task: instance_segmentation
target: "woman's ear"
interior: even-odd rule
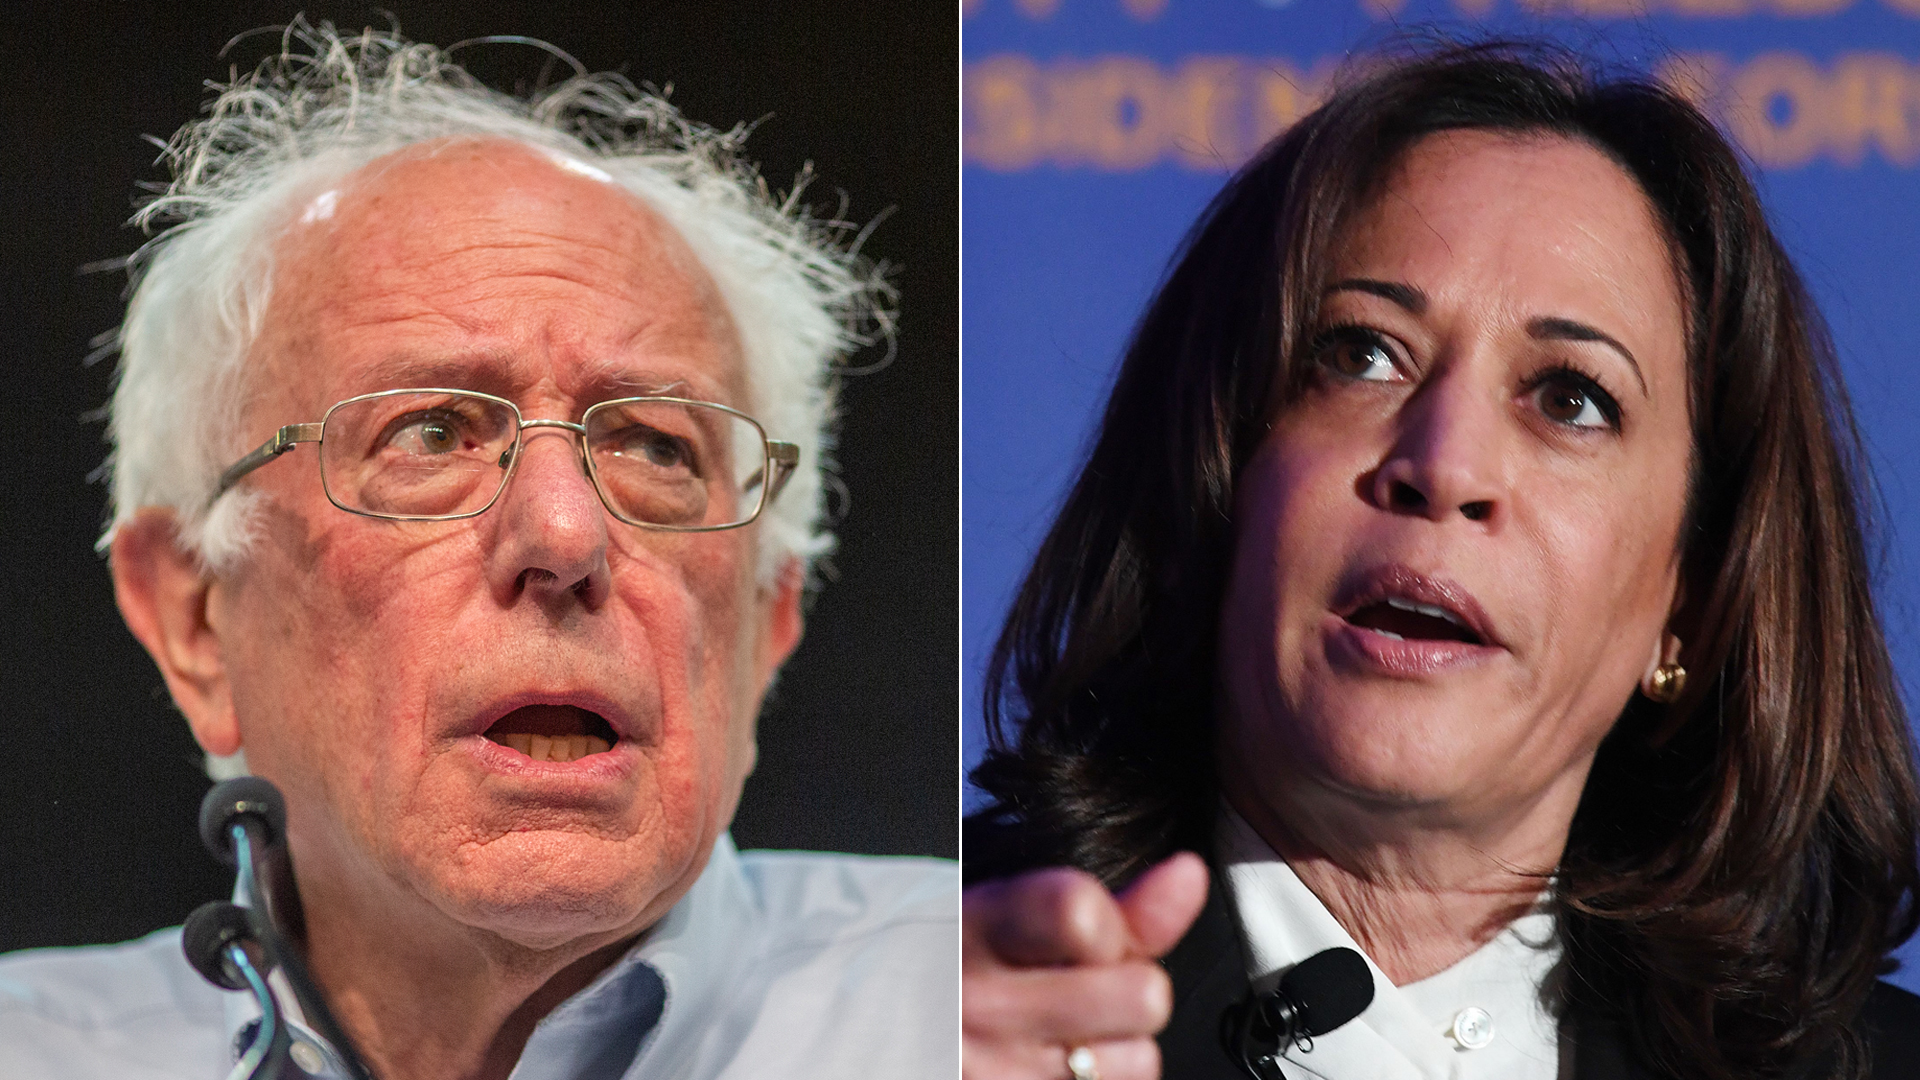
[[[1676,569],[1673,597],[1665,627],[1655,641],[1640,681],[1640,689],[1643,694],[1655,700],[1666,700],[1665,680],[1658,674],[1663,668],[1670,669],[1679,667],[1683,644],[1677,629],[1683,617],[1686,595],[1684,580],[1678,574]]]
[[[178,519],[171,509],[149,507],[116,528],[109,555],[117,604],[128,627],[157,664],[176,705],[185,716],[198,743],[210,754],[228,756],[240,748],[239,733],[226,674],[219,628],[210,613],[209,595],[219,584],[204,571],[196,557],[178,546]]]
[[[1640,684],[1642,694],[1659,701],[1661,694],[1656,688],[1656,673],[1663,667],[1678,666],[1683,643],[1671,630],[1661,635],[1644,670]]]

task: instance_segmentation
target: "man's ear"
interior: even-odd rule
[[[224,756],[239,750],[240,741],[217,623],[210,615],[210,594],[217,584],[205,574],[194,556],[181,550],[177,542],[177,518],[170,509],[148,507],[116,529],[110,552],[116,600],[125,622],[159,667],[175,704],[186,717],[197,741],[208,753]]]
[[[758,671],[761,693],[765,692],[777,671],[797,646],[804,631],[803,599],[805,575],[798,558],[790,558],[783,563],[772,586],[760,591],[763,619],[758,649]]]

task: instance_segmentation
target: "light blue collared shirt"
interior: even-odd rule
[[[738,853],[724,836],[695,886],[626,955],[538,1023],[512,1075],[513,1080],[590,1080],[907,1077],[950,1079],[958,1074],[958,875],[953,863],[935,860],[776,852]],[[175,927],[120,945],[32,950],[0,957],[0,1076],[8,1080],[218,1080],[233,1066],[235,1036],[258,1015],[249,995],[217,990],[186,965]],[[295,1039],[309,1043],[308,1062],[325,1061],[325,1044],[296,1022]]]

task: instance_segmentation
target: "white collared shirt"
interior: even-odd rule
[[[640,1080],[885,1077],[949,1080],[958,1074],[958,874],[953,863],[936,860],[770,852],[738,853],[724,836],[696,884],[630,952],[538,1023],[512,1075],[513,1080]],[[216,1080],[232,1068],[234,1036],[258,1015],[249,995],[216,990],[186,965],[176,928],[120,945],[25,951],[0,958],[0,1077],[11,1080]],[[294,1034],[309,1045],[304,1060],[324,1062],[325,1044],[300,1024]]]
[[[1285,1054],[1280,1067],[1289,1080],[1555,1080],[1563,1074],[1557,1023],[1541,992],[1560,956],[1551,913],[1537,909],[1514,922],[1481,948],[1442,972],[1404,986],[1394,986],[1368,956],[1376,991],[1372,1003],[1356,1020],[1311,1040],[1311,1050],[1295,1047]],[[1314,893],[1235,811],[1226,809],[1219,832],[1221,859],[1248,948],[1249,976],[1268,985],[1295,964],[1325,949],[1343,946],[1365,954]]]

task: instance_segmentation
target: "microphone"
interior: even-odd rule
[[[1375,993],[1372,975],[1363,957],[1353,949],[1337,946],[1312,955],[1289,970],[1273,991],[1251,994],[1222,1016],[1222,1036],[1229,1054],[1255,1080],[1275,1080],[1279,1075],[1277,1059],[1297,1043],[1310,1052],[1313,1037],[1326,1034],[1356,1018],[1371,1004]]]
[[[266,956],[267,950],[256,936],[251,913],[240,905],[214,900],[194,910],[182,928],[182,947],[191,965],[212,984],[228,990],[251,992],[262,1012],[254,1034],[231,1075],[252,1080],[280,1080],[288,1075],[291,1042],[281,1011],[266,981],[270,959],[257,965],[247,945]]]
[[[286,815],[284,799],[272,782],[256,776],[244,776],[225,781],[213,787],[203,799],[199,815],[199,831],[204,844],[215,857],[230,868],[236,865],[238,854],[232,829],[236,824],[245,829],[246,838],[258,852],[285,837]]]
[[[191,912],[182,929],[182,947],[191,965],[208,981],[226,990],[239,991],[250,989],[244,972],[229,954],[229,947],[255,940],[246,910],[228,902],[210,901]]]
[[[211,854],[236,870],[232,902],[202,905],[183,928],[182,948],[198,973],[224,989],[251,991],[262,1010],[261,1024],[232,1076],[253,1080],[277,1080],[287,1068],[291,1043],[284,1015],[265,977],[278,966],[307,1019],[331,1045],[348,1080],[373,1080],[372,1074],[331,1011],[322,991],[310,975],[297,945],[282,934],[290,926],[297,935],[300,918],[286,836],[285,799],[271,782],[254,775],[223,781],[208,792],[201,805],[198,831]]]
[[[284,842],[286,831],[286,811],[283,796],[271,782],[258,776],[242,776],[215,785],[202,800],[198,823],[202,842],[216,859],[237,871],[231,902],[265,920],[256,927],[256,936],[264,938],[269,930],[294,922],[280,900],[281,892],[291,892],[291,869]]]

